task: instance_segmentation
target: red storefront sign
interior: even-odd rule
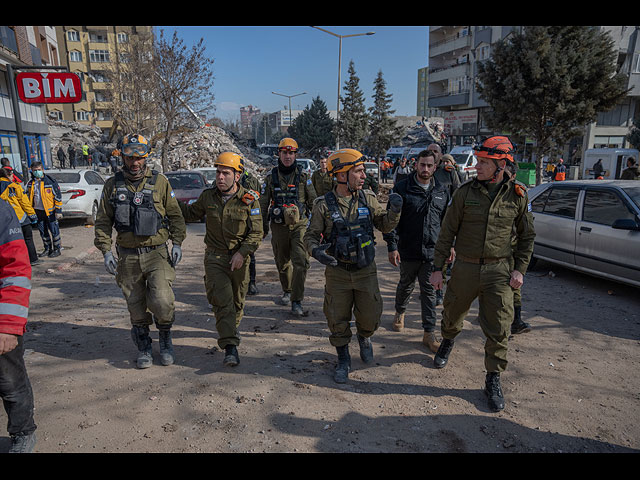
[[[18,95],[21,100],[26,103],[41,104],[72,103],[81,102],[82,94],[80,78],[76,74],[67,72],[51,72],[47,73],[39,72],[21,72],[16,75],[16,80]]]

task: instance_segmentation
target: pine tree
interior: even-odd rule
[[[341,96],[342,108],[337,126],[339,144],[341,148],[350,148],[361,149],[368,132],[368,117],[364,102],[364,95],[359,86],[359,78],[356,74],[353,60],[351,60],[348,69],[349,77],[343,88],[345,95]]]
[[[526,26],[521,34],[516,32],[494,45],[491,58],[484,63],[478,63],[478,91],[491,107],[486,120],[492,129],[510,131],[522,136],[534,137],[536,142],[537,184],[542,181],[542,156],[553,153],[572,137],[581,134],[585,125],[595,121],[597,113],[611,108],[626,95],[624,74],[616,73],[617,54],[613,42],[606,32],[590,26]]]
[[[335,141],[334,134],[335,122],[330,116],[325,102],[318,96],[312,100],[311,106],[307,106],[304,110],[292,123],[289,129],[289,135],[295,138],[301,150],[304,150],[306,155],[317,158],[323,150],[334,147]]]
[[[380,157],[395,143],[402,137],[402,129],[396,125],[396,121],[392,116],[396,110],[391,110],[392,94],[386,94],[386,82],[383,78],[383,72],[380,70],[374,82],[373,106],[369,108],[369,135],[366,142],[368,150],[373,157]]]

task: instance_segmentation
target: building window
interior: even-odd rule
[[[123,32],[119,32],[117,35],[117,39],[118,43],[128,43],[129,41],[129,37],[127,33]]]
[[[90,119],[90,112],[82,111],[77,111],[79,112],[75,112],[76,120],[79,121],[89,121]]]
[[[632,64],[631,69],[631,73],[640,73],[640,54],[636,52],[633,56]]]
[[[77,51],[70,51],[69,54],[69,58],[70,62],[82,62],[82,53]]]
[[[103,63],[108,62],[110,61],[109,56],[109,51],[107,50],[90,50],[89,53],[90,57],[90,61],[96,63]]]
[[[70,30],[68,31],[67,32],[67,40],[70,41],[80,41],[80,36],[78,31]]]
[[[103,32],[99,33],[94,32],[90,32],[89,34],[89,38],[90,42],[99,43],[106,43],[108,42],[106,33]]]

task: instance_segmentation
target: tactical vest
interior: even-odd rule
[[[296,205],[300,213],[300,216],[304,215],[306,211],[305,207],[299,200],[298,192],[301,175],[301,168],[297,167],[293,183],[285,190],[281,188],[278,173],[278,167],[273,167],[272,172],[273,202],[269,212],[269,219],[275,223],[281,224],[285,223],[284,214],[285,207],[291,205]]]
[[[157,234],[160,228],[167,228],[168,220],[156,210],[153,199],[153,193],[158,174],[154,169],[151,178],[147,180],[141,192],[133,192],[127,189],[123,172],[117,172],[115,176],[115,187],[110,200],[114,210],[114,226],[117,232],[131,232],[137,236],[151,236]]]
[[[356,220],[352,222],[344,218],[340,212],[336,196],[333,191],[326,193],[324,197],[331,216],[332,230],[328,240],[331,245],[326,252],[338,259],[338,265],[349,270],[365,268],[373,262],[375,255],[375,240],[373,228],[373,215],[368,205],[363,191],[359,189],[357,205],[358,215]]]

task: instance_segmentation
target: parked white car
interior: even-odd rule
[[[105,181],[98,173],[92,170],[84,169],[53,169],[44,171],[59,184],[62,196],[62,219],[79,218],[85,217],[88,224],[94,225]]]
[[[315,163],[312,159],[296,159],[297,163],[302,165],[302,169],[310,175],[317,169],[317,167]]]
[[[529,198],[536,234],[531,267],[539,259],[592,275],[640,287],[640,182],[616,180],[585,180],[581,181],[565,181],[544,183],[529,190]]]
[[[207,183],[211,185],[214,185],[216,180],[216,176],[217,168],[215,167],[201,167],[199,168],[193,169],[203,174],[206,179]]]

